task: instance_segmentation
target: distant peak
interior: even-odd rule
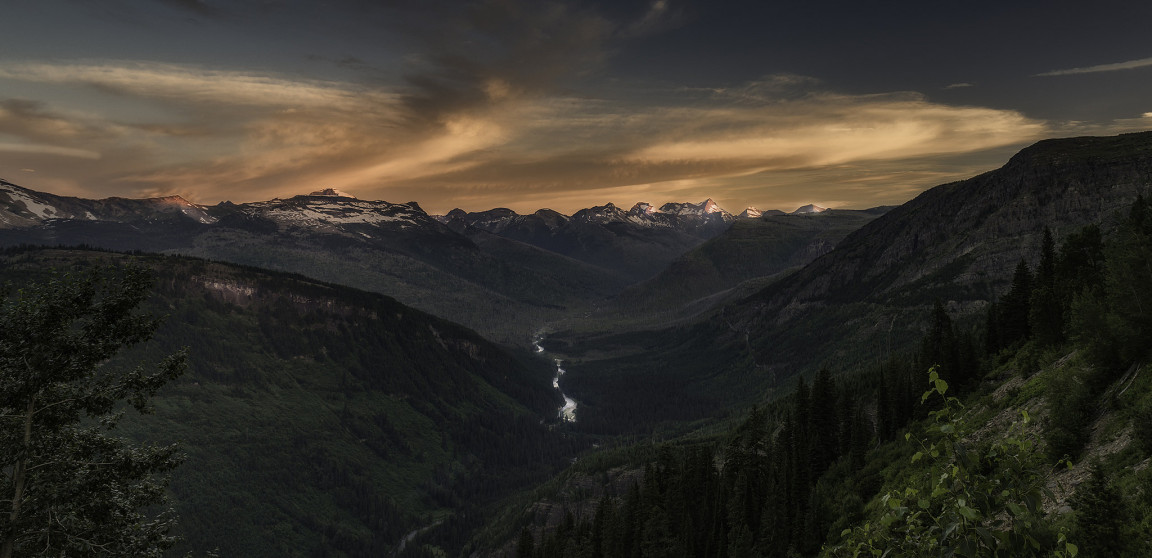
[[[308,194],[310,196],[340,197],[356,199],[356,197],[346,192],[332,188],[326,188],[321,190],[315,191]]]
[[[762,216],[762,212],[754,207],[750,206],[737,216],[743,218],[757,218]]]
[[[657,208],[646,202],[638,202],[630,209],[629,213],[636,214],[650,214],[658,212]]]
[[[797,209],[791,213],[792,215],[809,214],[821,213],[828,209],[814,204],[808,204]]]

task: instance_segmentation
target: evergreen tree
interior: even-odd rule
[[[0,486],[9,487],[6,513],[0,514],[0,556],[158,556],[175,541],[168,533],[175,520],[171,511],[154,512],[165,503],[163,476],[179,462],[175,446],[135,446],[108,433],[123,415],[115,409],[124,400],[141,413],[149,412],[148,398],[184,370],[184,354],[175,354],[148,371],[144,366],[129,370],[106,363],[121,349],[148,340],[160,322],[134,311],[147,295],[151,276],[141,268],[121,270],[99,269],[80,275],[64,275],[5,294],[0,310],[0,449]]]
[[[1102,558],[1122,557],[1128,539],[1126,529],[1128,518],[1128,509],[1120,492],[1111,484],[1103,473],[1099,464],[1094,464],[1091,468],[1091,477],[1078,487],[1070,503],[1076,513],[1077,538],[1085,555]]]
[[[1033,337],[1038,345],[1043,346],[1056,345],[1063,341],[1064,313],[1054,288],[1045,283],[1040,283],[1032,292],[1030,303],[1030,312],[1028,321]]]
[[[1029,303],[1029,323],[1032,336],[1040,346],[1056,345],[1063,340],[1063,311],[1057,291],[1056,262],[1054,243],[1051,231],[1046,227],[1044,231],[1040,261],[1034,286]]]
[[[1103,283],[1105,259],[1103,238],[1099,227],[1094,224],[1085,227],[1067,237],[1061,247],[1057,263],[1057,289],[1062,305],[1066,308],[1070,306],[1074,297],[1087,289],[1102,287]]]
[[[920,359],[922,364],[929,367],[934,366],[940,370],[940,375],[948,381],[957,385],[963,382],[959,377],[957,345],[952,322],[942,302],[938,299],[934,305],[929,332],[922,342]]]
[[[1033,277],[1025,260],[1021,258],[1014,273],[1010,290],[1003,299],[1000,305],[999,329],[1001,336],[999,345],[1003,347],[1011,347],[1026,340],[1030,334],[1029,318],[1030,314],[1030,305],[1033,283]]]
[[[1119,343],[1119,355],[1124,364],[1144,358],[1152,346],[1152,207],[1141,195],[1132,205],[1128,218],[1118,231],[1116,237],[1107,250],[1106,273],[1106,285],[1113,332]]]
[[[835,459],[838,454],[838,430],[836,404],[836,389],[830,373],[827,369],[822,369],[816,376],[811,389],[809,405],[810,461],[813,475],[816,476],[823,472]]]

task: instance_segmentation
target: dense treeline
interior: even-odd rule
[[[1077,455],[1087,439],[1087,428],[1102,391],[1148,357],[1152,341],[1152,207],[1141,197],[1107,240],[1096,225],[1069,234],[1058,249],[1050,231],[1045,230],[1034,270],[1022,259],[1006,294],[989,308],[981,329],[958,331],[942,303],[936,303],[918,352],[836,380],[823,370],[809,382],[801,378],[793,395],[768,407],[756,409],[720,443],[663,448],[658,458],[644,465],[643,481],[622,494],[605,494],[592,516],[570,517],[548,529],[525,527],[519,537],[515,555],[526,558],[572,556],[596,558],[679,556],[742,557],[813,556],[848,533],[871,513],[866,505],[886,483],[885,467],[908,460],[910,451],[903,434],[935,419],[947,442],[946,459],[960,459],[962,468],[973,467],[972,477],[1006,487],[1031,483],[1043,477],[1036,470]],[[1034,372],[1044,354],[1078,349],[1084,351],[1095,366],[1053,375],[1048,384],[1050,415],[1045,425],[1046,458],[1021,457],[1017,470],[997,462],[1031,446],[1021,439],[993,443],[986,457],[957,438],[959,398],[978,392],[986,371],[1007,363],[1017,363],[1025,376]],[[1126,501],[1098,470],[1070,502],[1076,512],[1064,530],[1092,556],[1136,556],[1147,543],[1130,532],[1131,506],[1142,505],[1152,512],[1152,504]],[[1011,490],[1025,502],[986,501],[1029,521],[1001,528],[1021,534],[965,531],[910,534],[915,525],[907,518],[894,519],[904,536],[938,537],[933,548],[944,548],[942,536],[977,547],[1066,551],[1065,539],[1041,512],[1034,486]],[[1138,451],[1152,454],[1152,429],[1140,421],[1152,417],[1152,406],[1145,402],[1124,411],[1133,415]],[[927,368],[933,367],[934,391],[947,398],[929,398],[924,383]],[[962,509],[996,518],[995,510],[976,511],[960,499]],[[892,501],[885,511],[901,509]]]

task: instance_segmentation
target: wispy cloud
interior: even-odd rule
[[[99,159],[101,154],[88,150],[50,145],[44,145],[21,143],[14,143],[6,142],[0,144],[0,151],[18,153],[41,154],[53,155],[86,159]],[[20,169],[27,171],[28,169]]]
[[[346,107],[352,104],[363,107],[365,95],[373,102],[388,101],[372,91],[342,83],[292,79],[256,73],[203,68],[194,66],[134,61],[94,61],[89,63],[55,64],[51,63],[15,63],[0,66],[0,78],[38,83],[61,84],[83,84],[111,92],[186,105],[195,104],[266,106]]]
[[[932,103],[915,94],[856,96],[822,94],[801,100],[736,111],[720,107],[701,109],[682,109],[663,116],[680,128],[663,136],[667,139],[633,153],[630,157],[641,161],[742,161],[753,167],[784,169],[875,159],[907,158],[928,154],[955,153],[1026,141],[1044,132],[1043,124],[1015,112],[972,107],[955,107]],[[719,121],[728,123],[723,129],[709,131],[707,123]]]
[[[1117,71],[1137,69],[1145,67],[1152,66],[1152,58],[1145,58],[1141,59],[1133,60],[1123,62],[1097,65],[1084,67],[1056,70],[1037,74],[1033,77],[1058,76]]]
[[[948,85],[943,88],[945,89],[953,89],[974,87],[974,84],[966,82],[959,82],[957,83],[953,83]]]
[[[148,122],[124,122],[100,113],[53,110],[41,103],[13,100],[0,102],[0,132],[21,141],[0,144],[0,165],[54,170],[52,175],[94,195],[151,195],[178,193],[202,202],[244,201],[291,195],[322,185],[344,189],[366,198],[419,201],[433,211],[466,204],[472,210],[502,205],[525,211],[545,204],[563,212],[612,199],[624,204],[638,201],[614,196],[712,196],[740,206],[771,204],[774,177],[815,177],[826,169],[855,166],[863,171],[836,171],[839,178],[877,174],[866,169],[932,155],[959,156],[1028,142],[1045,134],[1045,124],[1012,111],[942,105],[916,94],[844,95],[823,90],[818,80],[796,75],[768,76],[743,85],[685,91],[640,91],[638,97],[599,99],[564,94],[554,83],[503,71],[503,63],[478,68],[438,87],[370,89],[360,85],[167,64],[104,61],[87,64],[28,63],[0,66],[0,77],[56,87],[85,87],[131,101],[164,107]],[[905,191],[891,188],[885,196],[844,189],[834,200],[852,194],[887,204]],[[900,182],[923,186],[936,172],[920,163],[916,181],[903,175]],[[665,99],[657,105],[630,100],[647,94]],[[786,203],[804,189],[790,188]],[[462,103],[459,94],[479,96]]]

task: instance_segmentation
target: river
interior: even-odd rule
[[[564,393],[560,387],[559,382],[560,377],[566,373],[562,366],[562,359],[553,359],[555,367],[555,372],[553,380],[553,385],[563,398],[564,404],[558,409],[558,418],[563,421],[568,422],[576,422],[576,416],[577,402]],[[536,353],[543,354],[545,351],[541,344],[544,338],[542,333],[536,336],[533,343]]]

